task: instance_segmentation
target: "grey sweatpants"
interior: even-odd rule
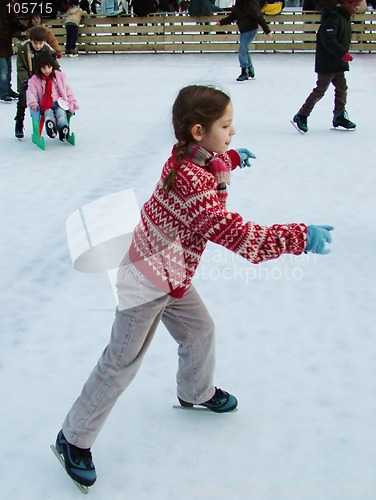
[[[67,415],[62,428],[68,442],[82,448],[90,448],[95,440],[117,399],[135,377],[160,321],[161,320],[178,344],[177,396],[184,400],[193,403],[201,403],[210,399],[214,394],[213,376],[215,363],[214,324],[207,310],[192,284],[182,299],[175,299],[158,291],[127,259],[119,270],[117,285],[119,303],[112,329],[110,341],[84,386],[80,395]]]
[[[333,73],[318,73],[316,86],[308,97],[298,113],[305,116],[309,116],[317,102],[324,96],[331,83],[334,87],[335,91],[334,100],[334,113],[343,111],[345,109],[347,97],[347,84],[344,72],[337,72]]]

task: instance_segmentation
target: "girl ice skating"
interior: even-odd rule
[[[214,385],[215,343],[213,321],[201,298],[193,285],[192,280],[208,241],[221,245],[254,263],[276,258],[286,253],[299,255],[305,251],[328,253],[326,243],[331,241],[330,226],[307,226],[303,223],[277,224],[267,227],[251,222],[245,222],[239,214],[226,209],[226,188],[230,180],[230,172],[237,167],[250,166],[249,160],[255,156],[246,149],[228,150],[235,131],[232,123],[233,111],[229,96],[212,86],[192,86],[182,88],[173,104],[172,119],[177,141],[150,198],[142,208],[140,221],[134,231],[130,249],[120,265],[117,282],[119,305],[117,309],[110,341],[84,386],[80,395],[67,415],[56,441],[56,450],[63,457],[67,473],[76,481],[88,487],[96,482],[96,472],[91,453],[91,447],[117,400],[136,375],[160,321],[162,321],[178,345],[177,396],[181,406],[191,408],[198,405],[217,413],[231,412],[238,404],[236,397]]]

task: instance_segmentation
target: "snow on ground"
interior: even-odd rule
[[[26,119],[26,139],[18,142],[13,135],[15,104],[1,106],[0,135],[1,271],[0,360],[1,498],[19,500],[59,500],[82,498],[49,450],[65,416],[109,338],[115,303],[106,274],[83,274],[73,270],[64,229],[67,218],[78,208],[106,195],[133,187],[139,204],[148,199],[173,143],[170,110],[179,88],[191,83],[218,83],[231,93],[235,111],[234,147],[248,147],[258,156],[250,169],[235,171],[230,188],[229,208],[258,223],[300,222],[335,225],[332,253],[327,256],[288,256],[255,267],[210,244],[194,281],[217,324],[217,385],[235,393],[239,400],[239,412],[225,415],[172,410],[175,399],[176,345],[161,325],[136,379],[118,403],[92,449],[99,479],[89,494],[92,499],[171,500],[175,498],[332,499],[367,499],[376,497],[376,442],[375,243],[375,171],[374,164],[376,56],[356,54],[348,77],[350,118],[359,125],[355,133],[330,131],[333,94],[331,88],[309,118],[310,132],[303,137],[288,122],[314,86],[313,54],[255,54],[256,80],[237,85],[237,54],[142,55],[90,56],[60,61],[82,107],[71,122],[78,141],[75,147],[47,139],[46,152],[30,143],[31,121]]]

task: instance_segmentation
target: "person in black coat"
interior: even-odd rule
[[[22,40],[26,38],[20,34],[26,30],[26,26],[20,23],[14,9],[14,0],[10,0],[7,4],[5,1],[0,3],[0,101],[7,103],[12,101],[12,99],[18,98],[18,94],[11,89],[11,58],[13,54],[12,40],[13,36]]]
[[[190,0],[188,10],[189,15],[195,17],[211,15],[213,14],[213,10],[211,1],[209,0]]]
[[[322,14],[321,24],[317,34],[315,62],[315,71],[318,75],[316,86],[308,97],[291,122],[303,133],[308,131],[307,119],[316,104],[325,94],[331,83],[334,87],[335,91],[334,99],[333,126],[348,129],[355,129],[357,125],[349,120],[345,109],[347,100],[347,84],[344,72],[349,71],[349,63],[353,58],[349,52],[351,40],[351,18],[356,12],[361,0],[342,0],[342,4],[330,9],[323,9]]]
[[[156,0],[132,0],[132,4],[134,15],[143,17],[148,15],[149,14],[154,13],[158,11],[158,5]]]

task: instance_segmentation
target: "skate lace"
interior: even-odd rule
[[[347,111],[344,110],[344,111],[340,113],[340,114],[335,117],[335,121],[339,122],[338,123],[342,122],[343,123],[349,123],[350,121],[348,117],[348,115]]]
[[[210,401],[210,403],[215,404],[219,404],[223,401],[220,400],[223,399],[226,395],[226,393],[219,388],[215,388],[216,390],[216,391],[213,397]]]
[[[72,454],[74,461],[78,464],[81,462],[83,462],[85,466],[91,466],[92,462],[92,457],[90,449],[82,449],[75,447],[76,448],[72,449]]]

